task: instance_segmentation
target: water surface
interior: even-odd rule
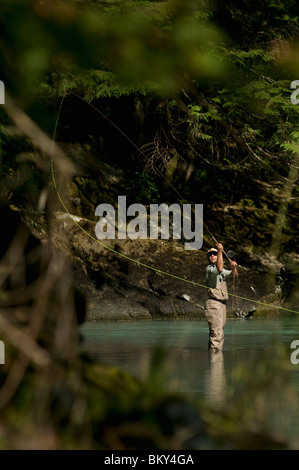
[[[290,357],[294,350],[290,347],[292,342],[299,339],[299,316],[290,318],[244,319],[228,319],[225,329],[225,340],[223,353],[211,355],[207,350],[208,340],[208,327],[205,320],[185,321],[176,320],[170,321],[104,322],[86,323],[82,326],[83,348],[95,361],[119,367],[136,377],[146,380],[150,372],[154,351],[162,347],[165,352],[163,376],[170,390],[190,394],[220,406],[229,397],[236,393],[244,393],[244,388],[249,387],[245,382],[249,380],[253,391],[252,406],[257,406],[256,401],[261,400],[258,389],[269,387],[270,391],[263,395],[263,399],[267,398],[262,411],[267,407],[273,424],[293,439],[299,437],[299,407],[298,403],[299,389],[299,365],[291,364]],[[281,355],[281,347],[284,352],[283,368],[280,373]]]

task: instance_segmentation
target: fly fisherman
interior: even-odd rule
[[[231,265],[231,270],[224,269],[223,256],[223,245],[219,243],[215,243],[217,248],[211,248],[207,253],[209,264],[206,269],[206,284],[209,288],[208,293],[209,298],[206,303],[205,314],[209,327],[209,351],[222,351],[224,340],[224,328],[226,321],[226,305],[228,298],[226,279],[231,273],[234,277],[238,275],[237,268],[237,263],[234,261],[230,261]]]

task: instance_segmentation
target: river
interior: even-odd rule
[[[108,322],[93,322],[82,324],[81,331],[83,340],[82,347],[94,360],[119,367],[136,377],[145,380],[149,376],[154,352],[161,347],[166,354],[163,368],[163,378],[169,390],[191,395],[197,399],[207,400],[217,406],[222,406],[228,400],[235,399],[237,404],[247,392],[248,407],[257,408],[269,426],[275,426],[282,435],[295,442],[299,436],[299,364],[291,363],[291,355],[296,358],[296,349],[291,348],[291,343],[299,338],[299,316],[286,318],[278,317],[262,319],[258,318],[244,319],[228,319],[225,329],[225,340],[223,352],[212,355],[207,351],[208,337],[208,327],[205,320],[187,321],[174,320],[168,321]]]

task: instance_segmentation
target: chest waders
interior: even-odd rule
[[[218,351],[223,349],[224,337],[224,327],[226,323],[226,304],[228,299],[227,286],[226,281],[221,281],[223,282],[218,283],[216,287],[208,290],[208,294],[209,298],[206,302],[205,314],[209,327],[209,344],[208,346],[210,350]]]

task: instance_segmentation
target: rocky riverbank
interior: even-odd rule
[[[197,251],[186,251],[182,243],[172,240],[110,240],[98,241],[95,236],[95,222],[79,217],[75,217],[58,212],[55,216],[55,228],[53,232],[53,241],[57,248],[70,257],[73,267],[75,283],[87,300],[86,321],[115,320],[119,321],[163,319],[189,319],[204,318],[204,308],[207,292],[205,285],[206,250],[210,247],[206,241],[203,248]],[[281,290],[277,282],[277,276],[283,264],[273,261],[264,254],[262,258],[241,250],[236,255],[239,268],[239,277],[233,284],[231,280],[228,284],[230,296],[227,308],[228,316],[243,316],[254,310],[254,316],[270,314],[276,316],[287,312],[275,307],[283,306],[281,299]],[[229,268],[228,260],[225,267]]]

